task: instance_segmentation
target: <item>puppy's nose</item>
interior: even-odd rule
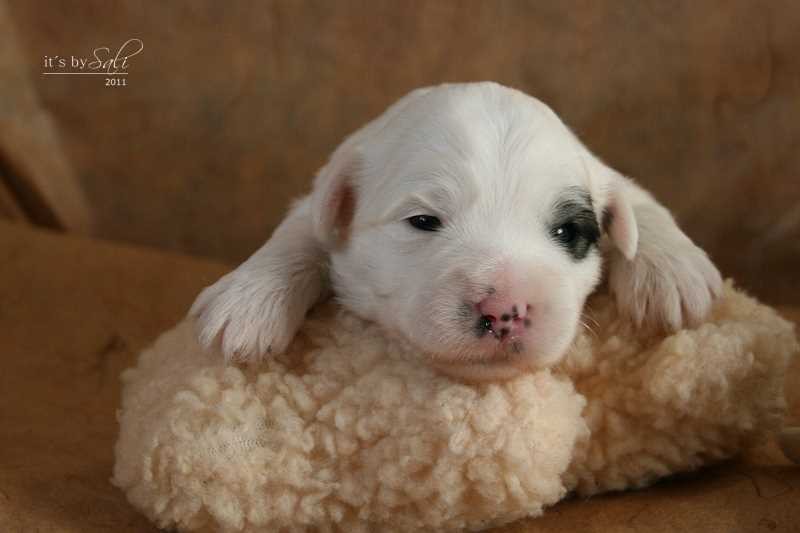
[[[523,300],[499,297],[495,294],[477,303],[477,309],[480,315],[480,324],[485,330],[494,333],[497,338],[504,338],[511,333],[517,333],[530,326],[530,319],[531,305]]]

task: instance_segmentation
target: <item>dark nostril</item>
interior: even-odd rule
[[[501,316],[501,320],[505,322],[505,321],[509,321],[511,317],[510,316],[509,314],[504,314]]]
[[[494,317],[487,315],[481,315],[478,319],[476,326],[476,334],[478,338],[481,338],[488,333],[495,335],[493,324]]]

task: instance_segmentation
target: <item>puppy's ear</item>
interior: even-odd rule
[[[311,194],[311,203],[313,230],[316,237],[322,244],[331,247],[339,246],[346,241],[348,236],[355,212],[357,199],[354,178],[354,174],[357,170],[358,159],[352,138],[347,140],[335,151],[327,165],[320,170],[314,182],[313,190]]]
[[[608,203],[603,215],[603,228],[609,236],[611,241],[627,260],[632,260],[637,253],[639,234],[636,218],[626,191],[625,177],[616,176],[611,180]]]
[[[335,247],[346,242],[356,210],[358,199],[358,192],[354,176],[359,172],[362,159],[360,153],[361,147],[366,145],[413,101],[420,99],[430,92],[433,87],[415,89],[393,104],[382,114],[351,135],[336,149],[327,165],[321,169],[315,180],[311,197],[311,203],[314,235],[324,246]]]

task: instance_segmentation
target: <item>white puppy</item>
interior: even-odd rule
[[[574,338],[586,298],[600,282],[602,255],[607,256],[610,288],[620,306],[638,325],[672,330],[699,322],[707,313],[721,286],[720,274],[707,257],[677,226],[670,214],[647,193],[593,156],[545,104],[520,92],[492,83],[450,84],[413,91],[343,142],[316,178],[311,195],[298,202],[268,242],[237,269],[203,291],[192,308],[203,344],[218,342],[227,359],[250,360],[286,349],[310,308],[331,288],[343,306],[411,342],[445,372],[472,379],[507,378],[524,368],[544,367],[558,361]]]

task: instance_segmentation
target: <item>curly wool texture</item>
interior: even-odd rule
[[[125,491],[130,502],[162,527],[201,531],[391,531],[480,529],[539,514],[573,490],[584,495],[646,485],[663,476],[726,458],[780,425],[784,406],[782,383],[789,357],[799,349],[791,323],[728,285],[705,324],[664,338],[645,338],[617,316],[614,307],[604,295],[593,298],[589,312],[597,324],[596,332],[581,334],[560,366],[494,384],[463,384],[435,373],[408,347],[386,339],[377,328],[346,313],[315,313],[288,354],[251,368],[224,366],[217,354],[203,352],[196,343],[191,324],[182,322],[140,355],[138,366],[123,373],[124,386],[113,483]]]

